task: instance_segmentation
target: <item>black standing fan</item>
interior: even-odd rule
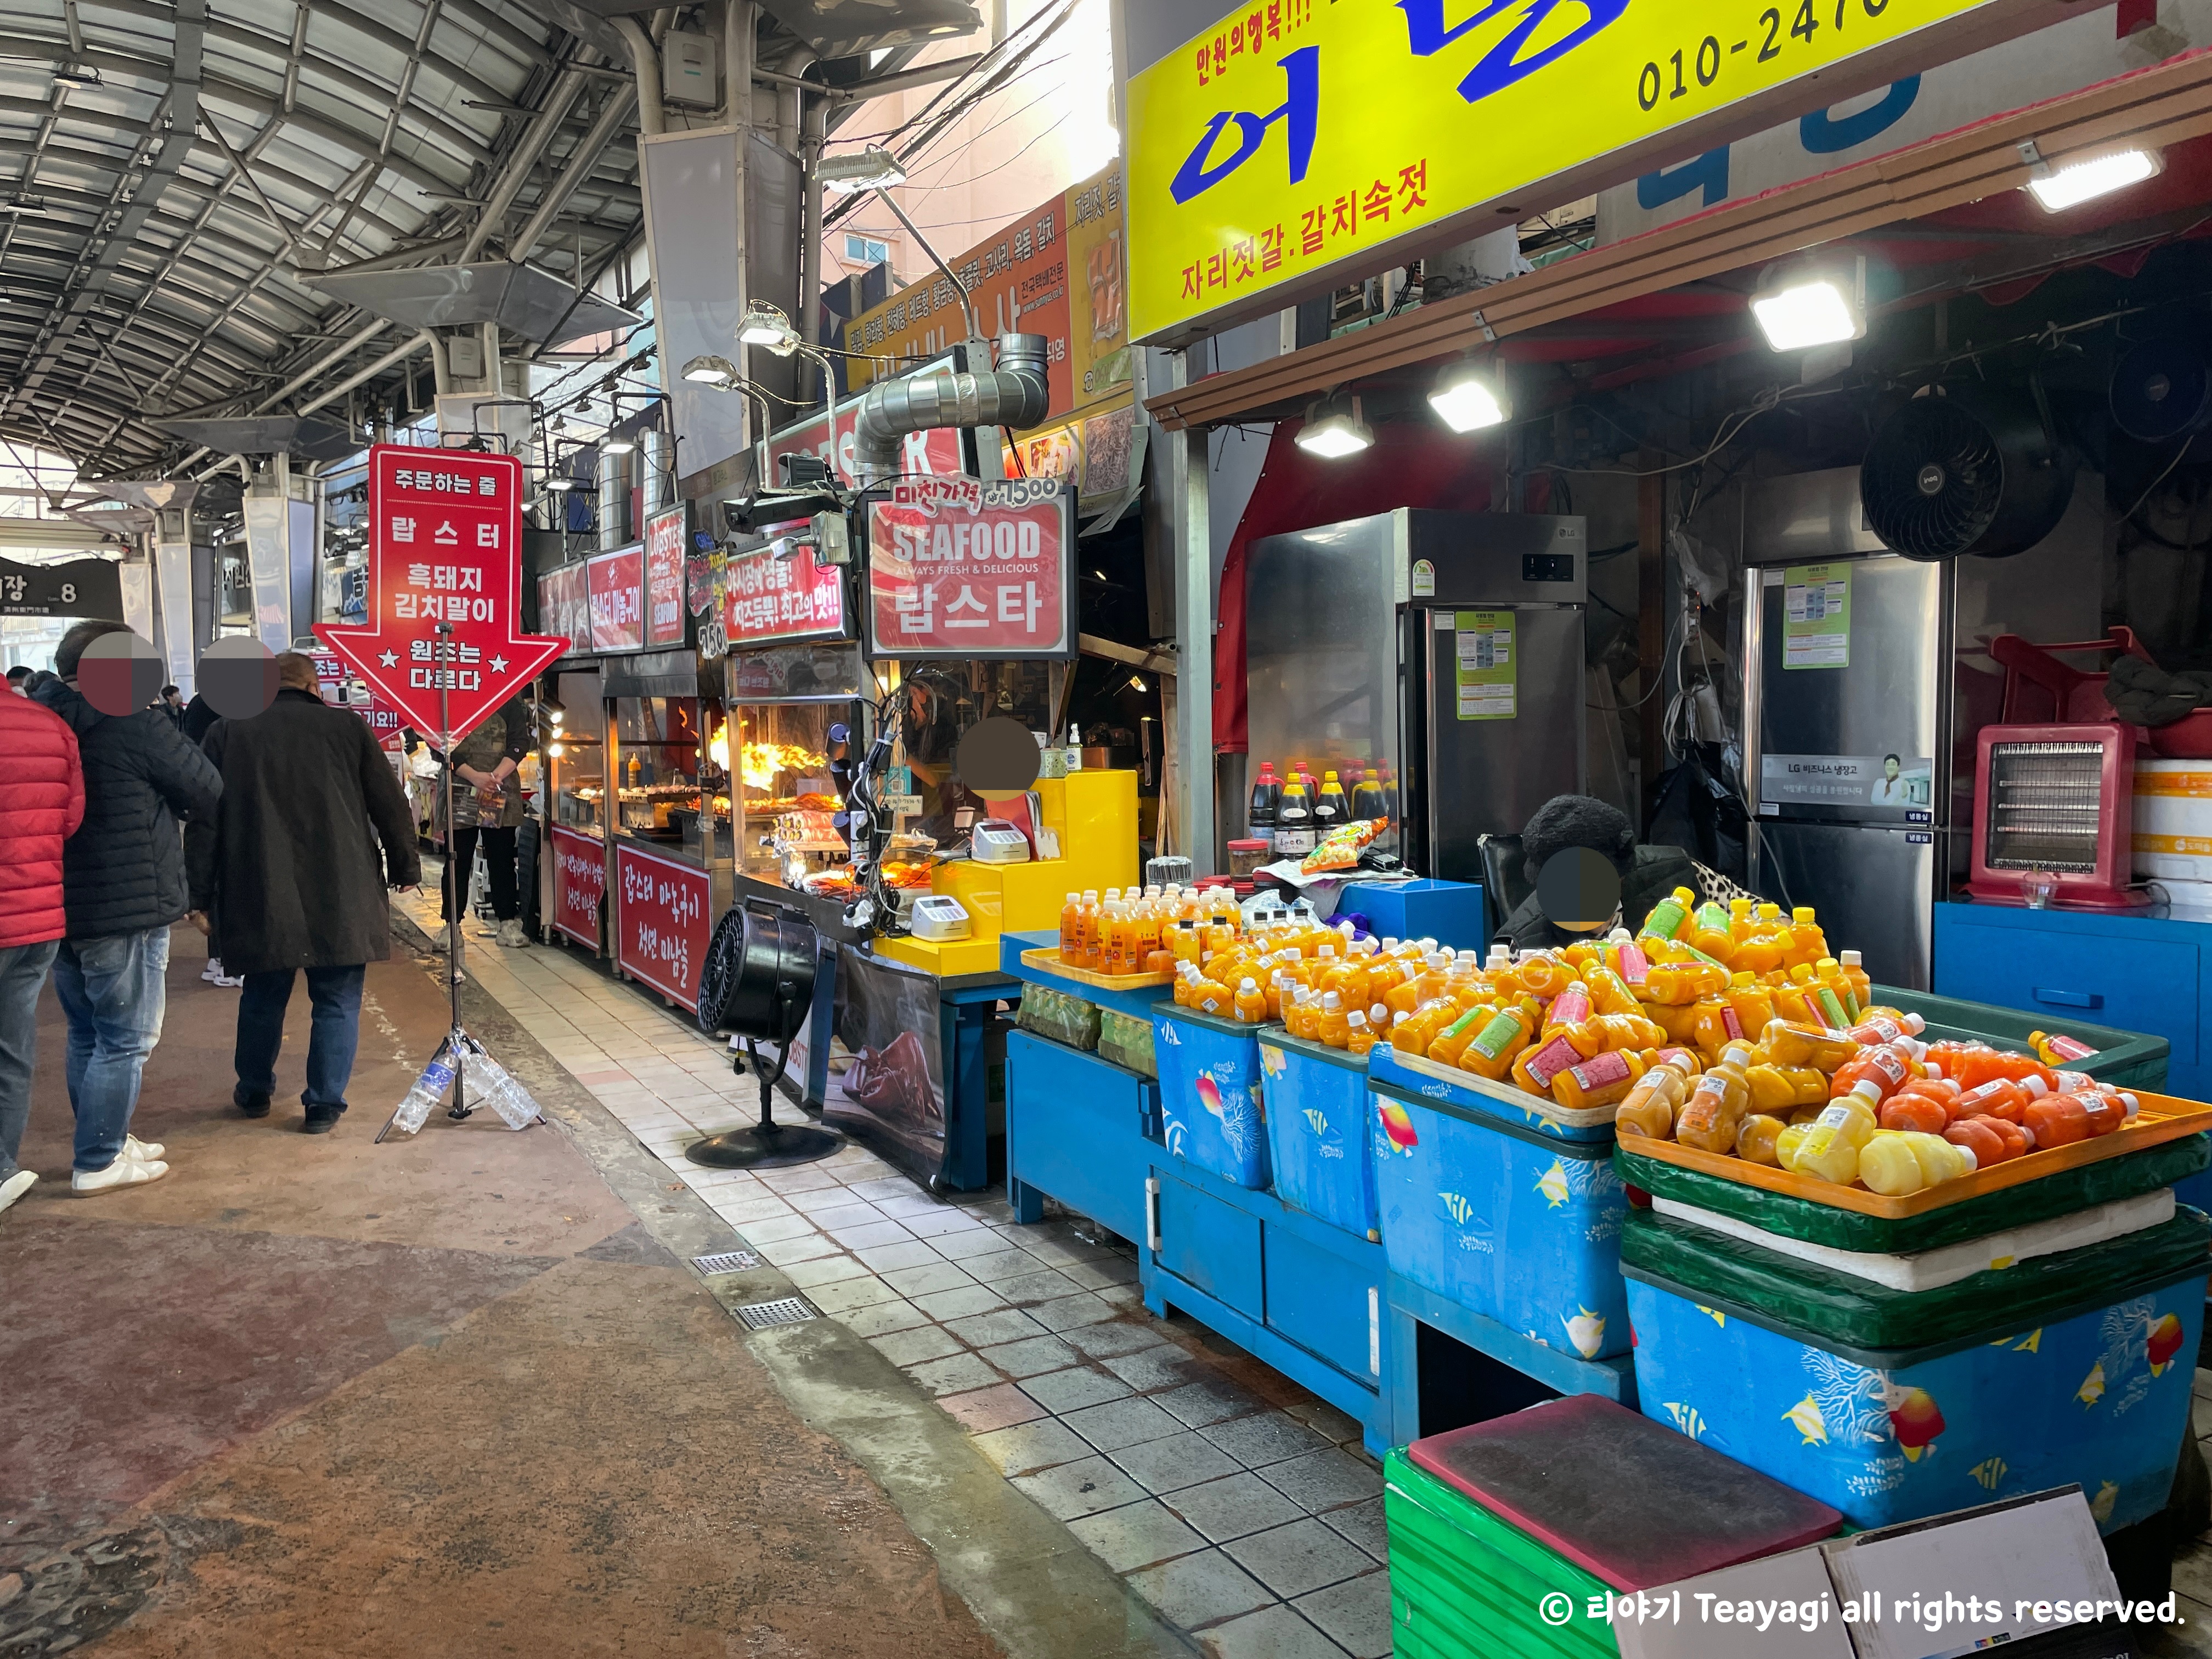
[[[2196,434],[2212,422],[2212,367],[2203,343],[2185,336],[2164,336],[2141,341],[2130,347],[2116,363],[2110,388],[2110,405],[2114,423],[2128,436],[2146,444],[2161,444]]]
[[[1881,425],[1861,468],[1861,495],[1867,524],[1887,547],[1907,558],[1931,562],[1967,555],[2001,559],[2035,546],[2055,528],[2070,501],[2074,476],[2037,398],[2026,391],[1995,388],[1976,381],[1940,386],[1911,401]]]
[[[732,1063],[740,1074],[749,1066],[760,1083],[760,1117],[756,1126],[700,1139],[684,1148],[687,1159],[708,1167],[744,1169],[788,1167],[830,1157],[843,1146],[842,1137],[817,1127],[778,1125],[772,1118],[773,1091],[787,1067],[789,1048],[812,1005],[820,947],[815,928],[796,909],[761,902],[726,911],[715,926],[701,977],[698,1017],[702,1029],[714,1036],[728,1031],[745,1039],[744,1055]],[[758,1050],[763,1042],[777,1048],[773,1070]]]

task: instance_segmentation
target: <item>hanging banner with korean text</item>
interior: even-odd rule
[[[1787,119],[2075,15],[2059,0],[1720,0],[1695,7],[1595,0],[1405,0],[1394,4],[1269,0],[1245,5],[1129,79],[1126,90],[1131,337],[1182,339],[1199,321],[1213,330],[1386,269],[1436,247],[1512,223]]]
[[[422,732],[466,735],[564,652],[566,640],[520,634],[521,463],[514,458],[482,453],[379,445],[369,450],[369,552],[366,624],[315,624],[314,635],[365,680],[382,703]]]
[[[586,563],[590,640],[593,649],[602,652],[641,650],[644,646],[644,555],[641,544],[592,557]]]
[[[724,569],[725,628],[729,647],[747,650],[766,643],[844,635],[848,631],[842,566],[817,563],[812,549],[802,549],[788,559],[764,552],[729,557]],[[764,532],[772,536],[784,530],[805,528],[800,526],[768,527]]]
[[[698,978],[708,941],[709,884],[706,872],[665,860],[624,842],[617,848],[617,960],[624,972],[690,1008],[696,1007]]]
[[[682,645],[685,633],[684,577],[688,509],[681,501],[674,507],[647,519],[644,552],[645,605],[644,627],[646,646],[654,649]]]
[[[1072,484],[1061,478],[977,480],[922,478],[898,480],[868,508],[870,654],[875,658],[969,658],[1073,659],[1078,653]]]

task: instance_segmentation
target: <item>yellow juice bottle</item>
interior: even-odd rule
[[[1348,1017],[1348,1028],[1346,1048],[1347,1053],[1355,1056],[1363,1056],[1370,1053],[1377,1042],[1377,1035],[1367,1015],[1355,1010]]]
[[[1316,1034],[1319,1041],[1329,1048],[1344,1048],[1349,1036],[1348,1014],[1339,994],[1334,992],[1324,992],[1320,998],[1320,1005],[1316,1024]]]
[[[1731,966],[1760,975],[1770,973],[1782,965],[1784,952],[1778,907],[1771,903],[1759,903],[1743,938],[1738,942]]]
[[[1816,964],[1821,957],[1830,955],[1822,929],[1818,925],[1814,907],[1800,906],[1793,908],[1790,921],[1791,941],[1785,948],[1784,963],[1790,966]]]
[[[1426,1049],[1427,1056],[1442,1065],[1456,1066],[1465,1048],[1497,1011],[1490,1006],[1472,1006],[1458,1012],[1431,1038]]]
[[[1636,1014],[1641,1011],[1638,1000],[1619,975],[1601,960],[1584,971],[1583,978],[1589,991],[1594,1008],[1599,1015]]]
[[[1268,1017],[1267,995],[1255,979],[1247,976],[1243,979],[1235,995],[1233,1006],[1235,1018],[1241,1024],[1258,1024],[1265,1023]]]
[[[1857,1180],[1860,1153],[1879,1126],[1874,1109],[1880,1093],[1868,1085],[1822,1109],[1797,1147],[1791,1169],[1844,1187]]]
[[[1732,977],[1731,985],[1723,995],[1733,1019],[1732,1037],[1753,1041],[1774,1017],[1772,999],[1748,971],[1737,971]]]

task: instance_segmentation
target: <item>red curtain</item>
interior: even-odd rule
[[[1490,507],[1492,459],[1478,443],[1427,420],[1377,424],[1374,446],[1353,457],[1331,460],[1309,455],[1293,442],[1303,422],[1290,420],[1276,424],[1262,471],[1225,555],[1214,645],[1213,726],[1217,752],[1246,752],[1249,744],[1246,698],[1245,567],[1249,545],[1266,537],[1380,514],[1402,507],[1486,512]]]

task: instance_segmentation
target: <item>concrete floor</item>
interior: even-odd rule
[[[732,1287],[702,1279],[677,1256],[728,1242],[727,1228],[512,1029],[499,1046],[558,1121],[514,1134],[489,1114],[379,1147],[371,1138],[447,1025],[441,993],[412,957],[371,966],[350,1115],[330,1137],[297,1134],[306,999],[295,997],[275,1114],[249,1123],[228,1107],[234,993],[203,984],[198,936],[177,930],[165,1037],[149,1065],[135,1132],[167,1144],[173,1173],[151,1188],[72,1199],[59,1012],[47,994],[26,1164],[46,1176],[0,1223],[0,1651],[165,1655],[296,1651],[322,1655],[984,1656],[1186,1651],[1062,1527],[1012,1490],[946,1417],[868,1346],[830,1322],[752,1335],[727,1315]]]

